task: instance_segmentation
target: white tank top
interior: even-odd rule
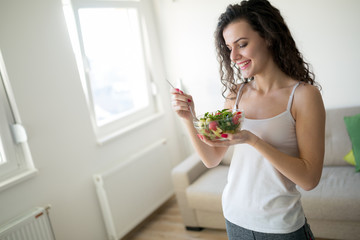
[[[305,224],[305,218],[300,200],[301,196],[294,183],[275,169],[269,161],[265,158],[254,148],[250,145],[246,144],[238,144],[234,146],[234,154],[230,165],[227,184],[223,192],[222,199],[223,210],[225,218],[229,221],[244,228],[255,231],[267,233],[289,233],[297,230]],[[265,141],[282,152],[295,157],[299,156],[295,127],[295,122],[290,111],[295,90],[299,83],[297,83],[293,88],[292,92],[289,98],[286,111],[274,117],[265,119],[244,119],[243,128],[252,132]],[[238,105],[240,95],[244,84],[240,88],[234,108]]]

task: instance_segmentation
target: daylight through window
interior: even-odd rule
[[[152,64],[150,44],[149,31],[147,21],[150,9],[148,4],[144,1],[139,0],[105,1],[83,0],[63,0],[64,13],[76,59],[81,81],[89,109],[89,113],[98,142],[117,136],[159,116],[159,103],[156,95],[156,88],[151,78],[153,70],[148,67]]]

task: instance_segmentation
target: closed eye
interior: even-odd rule
[[[242,48],[246,47],[248,44],[246,43],[244,44],[240,44],[239,47]]]
[[[244,48],[249,44],[247,43],[243,43],[245,44],[240,44],[235,47],[241,48]],[[232,49],[228,46],[227,47],[227,48],[231,53]]]

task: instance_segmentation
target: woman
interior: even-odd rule
[[[225,109],[239,108],[244,110],[245,118],[242,131],[235,134],[222,134],[229,141],[210,140],[197,133],[192,123],[192,116],[189,110],[189,104],[194,108],[192,97],[177,89],[172,91],[172,102],[174,111],[183,119],[195,148],[205,165],[210,168],[218,165],[230,145],[235,145],[234,152],[228,176],[228,182],[223,192],[222,201],[224,215],[229,239],[314,239],[304,215],[296,185],[308,191],[316,187],[320,179],[322,170],[324,151],[325,113],[321,94],[316,86],[313,74],[299,52],[288,28],[278,10],[265,0],[248,0],[235,5],[229,5],[224,13],[220,16],[215,36],[222,83],[229,92],[225,102]],[[241,78],[243,83],[236,84]]]

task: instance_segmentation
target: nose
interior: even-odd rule
[[[233,62],[237,62],[235,61],[241,59],[242,56],[237,49],[233,49],[230,54],[230,58]]]

